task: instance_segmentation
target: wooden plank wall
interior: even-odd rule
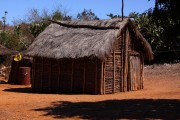
[[[123,92],[141,89],[143,88],[143,61],[140,56],[140,52],[139,54],[136,50],[138,44],[133,41],[135,41],[135,37],[132,36],[134,35],[129,32],[133,32],[127,28],[123,29],[119,37],[117,37],[117,39],[114,45],[114,48],[111,54],[107,56],[107,57],[105,60],[103,70],[104,68],[104,82],[103,93],[106,94],[114,93],[119,92]]]
[[[128,82],[129,84],[128,91],[139,90],[139,89],[143,89],[143,85],[142,72],[142,67],[140,59],[140,56],[135,55],[131,55],[130,58],[129,68],[130,68],[129,76],[128,81],[130,82]]]
[[[105,67],[104,65],[105,69],[104,67],[105,71],[104,73],[105,75],[105,82],[104,80],[105,84],[104,91],[105,94],[109,94],[114,92],[114,87],[113,89],[114,85],[114,78],[113,77],[114,73],[114,69],[113,64],[114,66],[113,61],[113,54],[109,55],[105,60]]]
[[[101,79],[102,73],[101,75],[102,65],[101,67],[102,63],[99,59],[71,59],[63,59],[59,60],[46,58],[41,58],[37,57],[39,58],[34,58],[33,69],[33,80],[32,78],[33,83],[32,87],[34,91],[38,92],[53,93],[75,93],[100,94],[101,92]]]
[[[121,91],[120,88],[121,90],[122,74],[122,53],[121,48],[122,50],[122,44],[120,38],[121,40],[122,36],[118,36],[120,37],[117,37],[116,41],[115,41],[113,50],[111,54],[106,57],[104,64],[104,86],[103,90],[104,89],[103,93],[106,94],[116,93]]]
[[[128,73],[129,71],[128,78],[128,86],[127,91],[131,91],[136,90],[143,89],[143,80],[144,72],[143,74],[144,66],[144,61],[143,56],[137,51],[140,51],[140,48],[138,43],[136,39],[137,39],[134,35],[131,29],[129,31],[130,37],[129,35],[128,48],[128,53],[129,61],[128,70],[129,68]]]
[[[137,43],[135,43],[135,38],[131,33],[132,31],[128,29],[124,29],[121,33],[117,38],[114,44],[114,47],[111,54],[102,62],[101,60],[97,59],[66,59],[57,60],[44,58],[35,58],[33,66],[33,78],[32,82],[33,82],[32,88],[36,91],[43,92],[68,93],[72,93],[103,94],[108,94],[112,93],[129,91],[141,89],[143,88],[143,72],[144,66],[143,57],[137,52],[138,48]]]

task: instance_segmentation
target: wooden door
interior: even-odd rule
[[[129,58],[129,66],[128,64],[129,68],[128,73],[127,88],[128,91],[136,90],[140,89],[141,83],[142,85],[142,79],[141,79],[142,77],[142,73],[141,75],[142,71],[141,62],[140,56],[136,55],[130,55]]]

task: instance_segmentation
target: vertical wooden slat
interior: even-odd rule
[[[98,77],[98,72],[97,67],[98,69],[97,64],[98,66],[97,62],[97,58],[96,57],[95,64],[95,94],[97,94],[97,86],[98,78],[97,75]]]
[[[123,75],[122,86],[122,90],[124,93],[125,89],[125,83],[126,75],[125,77],[126,71],[126,31],[123,31],[124,35],[123,33],[123,44],[124,42],[123,46],[124,50],[123,48]]]
[[[138,78],[137,74],[138,70],[137,72],[137,66],[138,68],[137,63],[137,58],[138,57],[134,56],[135,60],[134,67],[134,90],[137,90],[137,76]]]
[[[128,89],[126,90],[131,91],[131,56],[129,56],[129,60],[128,63],[129,61],[128,68],[129,72],[128,77]]]
[[[122,69],[120,75],[121,73],[121,78],[120,87],[120,91],[123,92],[124,79],[123,81],[124,77],[124,31],[122,31],[121,36],[122,41],[121,39],[122,43],[121,41],[121,53],[122,51],[121,58],[121,63]]]
[[[33,90],[35,87],[35,83],[34,79],[35,81],[36,71],[36,60],[35,59],[37,58],[33,58],[32,69],[32,79],[31,80],[32,84],[31,82],[32,86],[31,86]]]
[[[115,74],[116,70],[115,72],[116,67],[115,64],[115,51],[113,49],[113,93],[115,93]]]
[[[145,88],[144,87],[144,82],[143,84],[144,80],[144,59],[143,56],[141,60],[142,62],[142,69],[141,67],[142,71],[141,77],[142,75],[141,80],[141,89]]]
[[[58,93],[59,93],[61,88],[60,87],[60,82],[61,74],[60,76],[61,68],[61,60],[58,60],[58,68],[59,66],[58,73]]]
[[[83,76],[83,93],[85,93],[85,88],[86,76],[86,62],[87,64],[86,59],[84,59],[84,63]]]
[[[133,89],[134,85],[134,81],[133,83],[134,79],[134,66],[133,65],[134,57],[132,57],[131,66],[131,90],[135,90]]]
[[[42,92],[43,86],[43,80],[44,68],[44,59],[42,57],[42,69],[41,76],[41,80],[40,85],[41,83],[40,88],[40,92]]]
[[[124,53],[125,51],[124,58],[125,58],[124,61],[124,85],[123,89],[124,87],[123,91],[127,91],[127,81],[128,67],[128,44],[129,34],[128,27],[125,32],[125,39],[124,37],[125,42],[124,45],[125,43],[125,48]]]
[[[141,89],[141,70],[142,72],[141,67],[141,59],[139,55],[138,58],[138,66],[139,64],[138,69],[138,90]]]
[[[71,93],[73,89],[73,85],[74,73],[74,60],[72,60],[72,67],[71,80],[71,87],[70,85],[71,89],[70,87]]]
[[[104,88],[103,89],[104,86],[104,68],[103,70],[104,66],[103,67],[104,62],[102,60],[101,62],[101,78],[100,87],[101,91],[100,89],[100,94],[104,94],[104,90],[103,92]]]
[[[49,79],[49,83],[48,88],[49,86],[49,92],[51,92],[51,89],[52,85],[51,87],[52,83],[51,80],[52,76],[51,78],[52,72],[52,59],[50,59],[50,68]]]
[[[105,70],[105,66],[106,62],[104,60],[103,67],[103,94],[105,94],[105,88],[106,90],[105,85],[105,77],[106,75]]]

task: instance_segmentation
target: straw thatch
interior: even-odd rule
[[[144,49],[142,53],[143,53],[148,60],[152,59],[152,52],[151,48],[147,42],[137,30],[135,26],[132,23],[130,19],[124,19],[123,21],[120,19],[110,19],[112,20],[80,21],[65,21],[57,22],[53,23],[46,28],[36,39],[28,49],[24,52],[26,55],[33,56],[38,56],[43,57],[60,59],[61,58],[78,58],[95,56],[101,59],[106,58],[104,57],[112,51],[112,48],[115,41],[120,34],[122,30],[127,24],[131,24],[132,28],[139,40],[139,42]]]
[[[4,55],[15,54],[16,52],[9,49],[1,45],[0,46],[0,55]]]

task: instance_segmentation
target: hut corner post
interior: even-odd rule
[[[84,67],[83,68],[83,95],[85,93],[85,89],[86,81],[86,68],[87,60],[85,59],[83,63]]]
[[[124,36],[123,34],[124,38],[123,36],[124,41],[123,39],[124,43],[124,56],[123,59],[124,57],[123,62],[123,92],[127,91],[127,82],[128,76],[127,78],[128,74],[128,46],[129,34],[128,27],[127,27],[124,32]]]
[[[116,69],[115,60],[115,50],[113,50],[113,93],[115,93],[115,79],[116,73],[115,75],[116,70],[115,67]]]
[[[35,80],[34,82],[35,78],[35,76],[36,70],[35,72],[36,68],[36,62],[35,58],[33,58],[32,71],[32,76],[31,80],[32,86],[31,87],[34,91],[35,87]]]
[[[41,75],[40,88],[40,92],[44,91],[43,90],[43,80],[44,68],[44,59],[42,57],[42,70]]]
[[[58,68],[59,66],[58,73],[58,93],[60,93],[60,89],[61,89],[60,85],[61,77],[60,79],[61,75],[61,60],[58,60]]]
[[[144,87],[144,58],[145,57],[141,56],[141,78],[140,89],[143,89]]]
[[[73,87],[74,77],[74,60],[70,61],[72,62],[71,66],[72,64],[71,77],[71,82],[70,91],[72,92],[73,91]]]
[[[99,89],[100,87],[100,94],[102,94],[100,95],[105,94],[105,85],[104,81],[105,83],[104,77],[105,79],[104,72],[104,61],[101,61],[101,74],[100,85]]]
[[[52,85],[52,80],[51,82],[52,78],[52,61],[50,59],[50,67],[49,80],[49,90],[51,93]]]

